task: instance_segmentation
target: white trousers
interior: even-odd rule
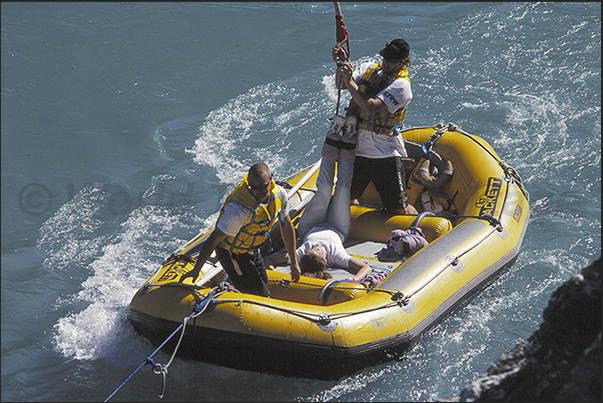
[[[317,227],[326,227],[336,230],[338,234],[343,242],[349,233],[350,227],[350,190],[353,171],[353,163],[342,162],[338,162],[328,159],[322,158],[319,174],[317,180],[317,190],[312,199],[306,207],[300,219],[298,229],[303,239],[312,228]],[[337,182],[335,188],[335,192],[332,197],[336,165],[337,163]]]

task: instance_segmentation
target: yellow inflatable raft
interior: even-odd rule
[[[137,331],[156,345],[161,345],[183,322],[185,331],[180,344],[178,335],[163,345],[170,353],[178,346],[177,355],[235,368],[293,376],[323,379],[335,379],[401,353],[425,331],[471,295],[487,286],[503,269],[512,265],[519,252],[529,218],[528,195],[516,171],[504,163],[484,140],[451,125],[408,129],[403,131],[410,157],[405,161],[409,197],[421,215],[391,215],[379,208],[380,200],[373,188],[369,187],[358,204],[351,207],[352,221],[350,236],[345,245],[348,253],[368,263],[374,271],[383,274],[384,280],[371,289],[369,285],[339,281],[352,275],[342,269],[331,269],[334,278],[330,281],[304,277],[297,283],[291,282],[287,267],[268,270],[271,298],[241,293],[222,282],[223,272],[217,261],[207,262],[196,285],[190,278],[179,284],[180,276],[193,268],[195,257],[207,234],[200,234],[170,256],[163,265],[140,289],[131,301],[128,318]],[[393,261],[379,261],[379,252],[385,250],[393,229],[405,229],[418,224],[429,243],[413,255]],[[313,194],[319,162],[281,182],[289,192],[295,207],[295,224]],[[282,247],[277,227],[271,236],[274,248]]]

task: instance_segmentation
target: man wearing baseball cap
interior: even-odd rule
[[[357,121],[356,143],[353,176],[351,187],[351,201],[356,203],[368,185],[372,181],[378,192],[384,208],[403,214],[417,214],[417,210],[407,201],[405,173],[402,159],[407,157],[407,152],[399,130],[406,115],[407,108],[412,98],[411,86],[407,67],[411,65],[410,46],[403,38],[390,40],[379,53],[382,57],[382,63],[366,63],[355,69],[349,60],[345,50],[341,47],[335,47],[332,51],[333,60],[337,63],[336,85],[348,90],[352,98],[346,112],[347,118]]]

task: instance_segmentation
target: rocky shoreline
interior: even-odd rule
[[[524,402],[551,401],[570,402],[601,402],[601,288],[600,283],[601,257],[587,267],[582,269],[581,274],[575,274],[553,293],[543,313],[543,323],[529,338],[501,356],[485,373],[462,390],[459,396],[437,400],[443,402],[468,402],[503,401]]]

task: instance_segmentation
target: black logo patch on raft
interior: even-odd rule
[[[515,222],[519,223],[523,210],[519,204],[515,206],[517,207],[516,208],[515,211],[513,215],[513,218],[517,221]]]
[[[156,282],[167,281],[175,281],[182,275],[187,272],[186,267],[189,264],[186,262],[175,262]]]
[[[496,208],[498,197],[502,187],[502,180],[498,178],[490,177],[488,180],[488,182],[485,194],[477,199],[475,203],[476,207],[480,208],[479,215],[485,214],[493,216]]]

